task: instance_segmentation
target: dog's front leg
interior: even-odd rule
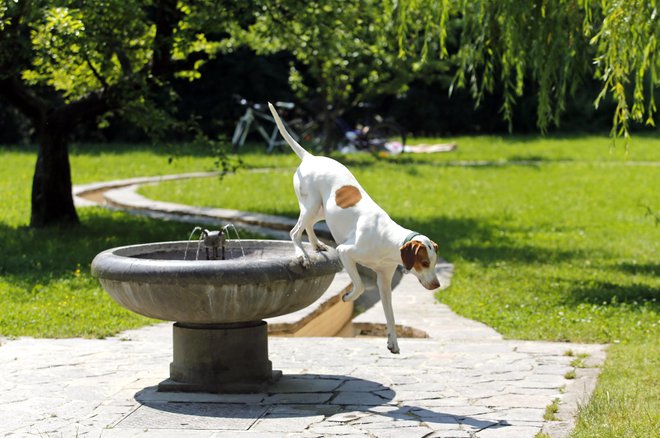
[[[365,287],[360,276],[355,262],[351,252],[355,249],[353,245],[342,244],[336,248],[343,266],[350,278],[352,283],[352,287],[351,291],[345,294],[342,298],[343,301],[353,301],[359,297],[364,291]]]
[[[388,340],[387,346],[391,353],[396,354],[400,352],[398,344],[396,329],[392,304],[392,279],[397,266],[377,271],[377,283],[383,308],[385,314],[386,320]]]

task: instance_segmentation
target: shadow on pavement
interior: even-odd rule
[[[395,401],[396,391],[378,382],[342,375],[303,374],[299,375],[285,375],[265,393],[249,394],[171,393],[158,392],[156,386],[144,388],[135,394],[135,400],[142,404],[135,412],[123,420],[120,427],[136,427],[167,428],[184,425],[194,428],[230,430],[249,430],[257,421],[264,422],[280,420],[290,420],[303,430],[311,424],[327,423],[333,425],[349,424],[353,427],[369,429],[384,421],[405,421],[409,426],[415,423],[433,428],[431,424],[440,425],[443,429],[452,425],[473,431],[508,426],[508,422],[467,416],[446,407],[433,408],[416,406]],[[442,399],[442,394],[438,394],[438,399]]]

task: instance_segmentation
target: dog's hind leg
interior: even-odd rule
[[[314,217],[310,225],[306,227],[305,231],[306,231],[310,244],[314,247],[316,251],[326,251],[328,248],[324,243],[319,240],[315,233],[314,229],[314,225],[319,221],[324,219],[322,212],[322,208],[321,207]]]
[[[315,233],[312,224],[312,226],[306,228],[306,232],[308,236],[309,241],[317,251],[325,251],[329,248],[324,243],[319,240]]]

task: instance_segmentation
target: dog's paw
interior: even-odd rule
[[[387,347],[389,351],[393,354],[399,354],[400,352],[396,335],[388,334],[388,338]]]
[[[311,262],[309,258],[310,257],[303,256],[299,256],[298,258],[299,262],[303,268],[308,269],[311,267]]]
[[[350,291],[346,293],[342,296],[342,301],[347,302],[355,301],[357,299],[362,295],[365,290],[364,285],[360,279],[353,280],[352,286]]]
[[[315,245],[315,250],[318,252],[323,252],[328,250],[328,246],[320,242]]]
[[[400,350],[398,346],[399,345],[389,345],[388,343],[388,350],[393,354],[400,354]]]
[[[346,292],[343,296],[342,294],[341,300],[346,303],[347,302],[354,301],[361,295],[358,293],[353,289],[350,290],[352,291],[348,292]]]

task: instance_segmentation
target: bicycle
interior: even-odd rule
[[[270,153],[286,143],[280,136],[274,119],[270,114],[266,105],[257,103],[250,102],[243,98],[237,97],[238,103],[246,108],[245,112],[238,121],[233,134],[231,142],[234,152],[243,146],[250,131],[254,128],[261,135],[266,143],[266,152]],[[296,105],[291,102],[276,102],[275,106],[282,109],[292,110]],[[270,122],[273,126],[272,130],[270,134],[262,124],[262,121]],[[287,125],[288,130],[294,139],[298,140],[298,135]]]

